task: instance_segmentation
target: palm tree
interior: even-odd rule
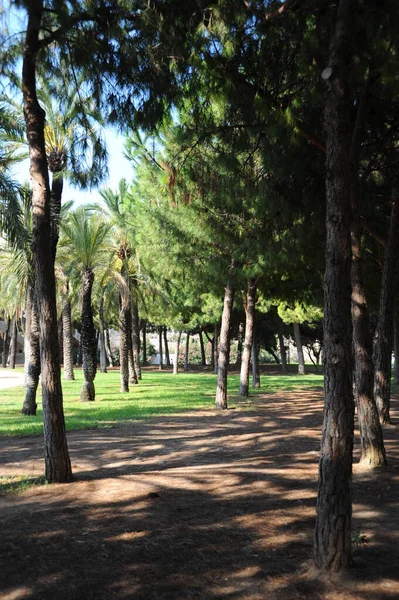
[[[62,225],[62,229],[64,236],[60,245],[69,248],[71,253],[71,267],[80,272],[82,288],[81,334],[82,357],[84,381],[80,397],[81,401],[94,401],[95,395],[94,380],[97,368],[97,338],[93,320],[92,299],[92,291],[96,270],[103,266],[110,253],[110,247],[107,239],[111,224],[106,223],[100,214],[91,211],[81,206],[67,218]]]

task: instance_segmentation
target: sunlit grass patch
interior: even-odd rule
[[[44,476],[35,477],[27,476],[0,476],[0,495],[11,493],[18,493],[26,490],[33,486],[44,485],[46,482]]]

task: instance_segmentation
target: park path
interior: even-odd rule
[[[0,368],[0,389],[4,389],[13,387],[22,386],[24,382],[24,373],[14,371],[8,368],[6,369]]]
[[[130,600],[392,600],[399,597],[399,442],[398,427],[385,429],[389,466],[373,473],[354,468],[354,523],[356,568],[349,579],[340,582],[315,579],[310,566],[316,501],[318,453],[322,418],[322,392],[315,391],[265,394],[227,411],[196,411],[145,420],[108,428],[68,432],[68,441],[75,479],[71,484],[32,487],[23,493],[0,495],[0,599],[5,600]],[[43,473],[43,442],[41,436],[0,438],[0,476],[26,475],[37,477]],[[392,415],[397,419],[396,400]],[[354,461],[360,456],[357,446]]]

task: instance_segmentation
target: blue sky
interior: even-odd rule
[[[119,134],[114,130],[110,129],[105,129],[105,135],[109,158],[108,167],[109,173],[109,177],[102,185],[100,189],[107,188],[117,189],[119,184],[120,179],[125,178],[129,184],[133,178],[133,171],[131,163],[123,156],[124,142],[124,137]],[[77,188],[71,186],[65,181],[63,193],[63,201],[73,200],[76,206],[78,206],[86,203],[99,202],[101,198],[96,188],[90,191],[82,191]],[[19,164],[14,170],[14,174],[17,180],[22,183],[29,180],[29,158]]]

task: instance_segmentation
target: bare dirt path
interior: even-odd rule
[[[0,598],[5,599],[113,599],[156,600],[204,599],[215,600],[291,600],[299,598],[322,600],[393,600],[399,598],[399,448],[397,428],[386,429],[389,467],[373,474],[354,469],[354,530],[357,541],[366,537],[367,542],[355,548],[355,567],[349,579],[339,582],[314,580],[309,569],[315,512],[318,449],[322,417],[321,392],[317,388],[312,392],[262,396],[237,410],[193,412],[106,429],[69,433],[68,439],[76,481],[72,484],[35,487],[23,493],[0,497]],[[43,469],[41,437],[0,439],[0,475],[41,474]]]

